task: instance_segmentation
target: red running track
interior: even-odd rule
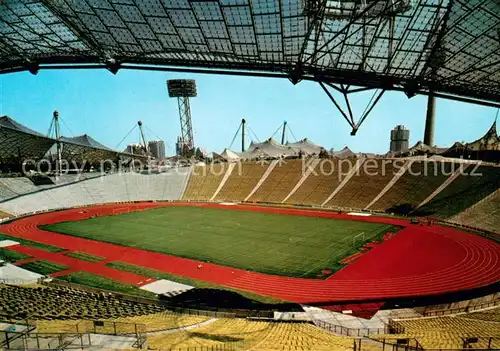
[[[13,236],[57,246],[72,251],[84,252],[106,258],[105,262],[120,261],[234,288],[298,303],[330,303],[421,296],[446,293],[487,286],[500,280],[500,245],[479,236],[448,227],[411,224],[407,220],[376,217],[362,217],[315,210],[263,207],[244,205],[227,206],[215,204],[181,203],[134,203],[124,204],[102,205],[42,214],[24,218],[0,226],[0,231]],[[258,211],[294,215],[311,216],[386,223],[405,227],[396,236],[372,249],[345,268],[325,280],[294,278],[269,275],[205,263],[202,269],[198,269],[198,261],[70,236],[39,230],[37,225],[82,219],[97,215],[106,215],[145,209],[160,206],[200,206],[224,208],[230,210]],[[105,267],[102,262],[92,263],[83,263],[79,260],[59,257],[64,255],[30,252],[34,256],[65,264],[76,270],[83,270],[118,280],[141,285],[145,278]],[[19,250],[29,254],[25,247],[19,246]]]

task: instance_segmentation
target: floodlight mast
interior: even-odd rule
[[[141,120],[140,119],[137,123],[139,128],[143,145],[147,155],[149,156],[149,149],[148,144],[145,137],[144,131],[142,126],[143,124]]]
[[[53,117],[50,124],[48,133],[47,134],[48,137],[51,137],[52,133],[53,130],[53,134],[56,140],[57,155],[56,166],[56,176],[61,174],[62,154],[60,138],[61,138],[60,131],[59,119],[59,115],[58,111],[54,111],[53,113]]]
[[[246,120],[244,119],[242,119],[241,125],[242,129],[241,152],[245,152],[245,128]]]
[[[195,80],[181,79],[167,80],[168,93],[170,97],[177,97],[180,121],[181,129],[181,133],[177,147],[177,153],[182,156],[186,156],[193,154],[194,146],[194,140],[192,126],[192,122],[189,97],[196,97],[197,95]]]

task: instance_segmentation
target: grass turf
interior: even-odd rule
[[[359,241],[353,244],[353,237],[364,232],[364,240],[368,241],[389,231],[395,231],[391,225],[377,223],[264,213],[247,211],[192,207],[166,207],[112,216],[99,217],[80,221],[65,222],[42,226],[41,229],[168,254],[210,262],[226,266],[272,274],[296,277],[316,277],[324,269],[338,270],[338,261],[356,252],[360,245]]]
[[[0,240],[10,240],[18,242],[20,244],[42,250],[50,252],[59,252],[64,251],[64,249],[57,247],[37,242],[23,239],[21,238],[11,236],[1,233],[0,234]]]
[[[104,259],[104,257],[97,256],[93,255],[83,252],[74,251],[66,254],[64,255],[66,256],[78,259],[89,262],[96,262],[100,261]]]
[[[7,248],[0,248],[0,259],[7,262],[14,262],[30,258],[32,257],[15,251],[10,250]]]
[[[61,279],[73,283],[88,286],[95,288],[107,290],[119,293],[138,296],[147,298],[156,299],[156,295],[153,293],[143,290],[142,290],[135,286],[106,278],[95,275],[90,273],[84,272],[76,272],[64,276],[60,276],[56,279]]]
[[[69,267],[51,262],[49,261],[42,260],[38,260],[38,261],[31,262],[20,265],[18,266],[20,267],[27,270],[44,275],[47,275],[61,271],[69,268]]]
[[[174,275],[172,274],[143,267],[122,262],[110,262],[104,265],[112,268],[137,274],[157,279],[165,279],[179,283],[192,286],[196,288],[215,289],[225,290],[235,292],[251,300],[268,304],[276,304],[283,303],[283,301],[275,298],[255,294],[240,290],[222,286],[212,283]]]

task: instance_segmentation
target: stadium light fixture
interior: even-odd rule
[[[417,82],[409,82],[404,86],[403,90],[407,97],[410,98],[414,97],[418,92],[419,90],[419,83]]]
[[[106,65],[106,69],[107,69],[114,75],[116,75],[121,67],[121,65],[119,62],[113,61],[112,62],[108,62]]]
[[[26,64],[26,66],[27,70],[33,75],[37,75],[40,69],[39,64],[30,62]]]

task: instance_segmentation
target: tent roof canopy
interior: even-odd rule
[[[7,116],[4,116],[0,117],[0,127],[4,128],[8,128],[17,131],[36,136],[39,136],[44,137],[43,135],[19,123],[12,119],[11,117]]]
[[[479,139],[471,143],[467,143],[465,146],[471,151],[497,150],[500,151],[500,138],[497,132],[497,121],[495,120],[491,127],[486,133],[486,134]]]
[[[5,159],[19,158],[40,160],[50,151],[55,151],[57,140],[43,135],[17,122],[8,116],[2,116],[0,119],[0,150],[0,158]],[[75,137],[61,137],[60,140],[62,144],[63,157],[69,160],[89,158],[89,161],[97,161],[102,160],[108,157],[114,157],[119,155],[127,157],[142,158],[139,156],[118,152],[105,146],[86,134]]]
[[[290,147],[299,151],[307,155],[311,155],[314,154],[318,155],[324,148],[311,142],[306,138],[303,139],[293,143],[286,143],[286,146]]]
[[[76,144],[87,147],[105,150],[110,151],[115,151],[100,143],[88,135],[84,134],[79,136],[73,137],[61,137],[60,140],[64,141],[64,142]]]

